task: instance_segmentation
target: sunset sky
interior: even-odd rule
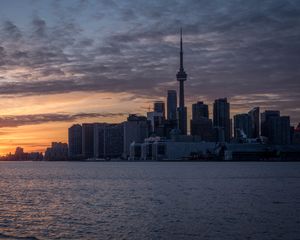
[[[67,129],[72,123],[93,122],[119,122],[125,120],[128,113],[145,113],[154,100],[165,100],[167,89],[177,89],[176,74],[179,62],[179,28],[183,27],[184,41],[184,63],[188,78],[186,82],[186,97],[189,108],[191,103],[201,100],[209,104],[212,113],[211,104],[215,98],[228,97],[231,104],[231,114],[247,112],[253,107],[259,106],[263,109],[280,110],[283,115],[290,115],[292,125],[300,121],[300,0],[162,0],[143,1],[139,0],[122,1],[110,0],[93,1],[83,0],[1,0],[0,7],[0,155],[13,151],[18,146],[22,146],[27,151],[42,151],[54,141],[67,141]]]

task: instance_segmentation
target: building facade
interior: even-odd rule
[[[278,117],[280,117],[280,113],[281,112],[277,111],[266,110],[265,112],[261,113],[261,136],[263,136],[269,138],[271,137],[271,130],[272,132],[271,125],[271,118]]]
[[[82,126],[82,153],[84,158],[93,158],[94,156],[94,123],[83,123]]]
[[[235,139],[238,139],[242,137],[249,138],[251,138],[252,134],[252,123],[251,118],[249,114],[238,114],[234,116],[234,135]]]
[[[150,124],[146,117],[142,116],[138,116],[133,114],[131,114],[124,123],[124,140],[123,145],[124,143],[124,148],[123,157],[127,159],[129,157],[130,153],[130,146],[132,142],[141,143],[143,142],[145,138],[149,137],[151,124],[150,126]]]
[[[259,138],[260,136],[260,127],[259,123],[260,115],[260,108],[258,107],[256,107],[254,108],[248,112],[249,117],[250,115],[251,121],[251,135],[248,137],[255,138]]]
[[[167,97],[167,120],[171,121],[175,121],[177,120],[177,116],[176,112],[177,108],[177,95],[176,90],[168,90]]]
[[[214,127],[222,128],[224,129],[224,133],[225,141],[228,142],[229,142],[231,138],[230,109],[230,105],[228,101],[227,103],[227,98],[222,98],[214,101],[213,110],[213,123]]]
[[[68,130],[68,147],[69,145],[68,152],[69,158],[78,158],[82,156],[82,126],[78,124],[74,124],[76,125],[72,125]]]

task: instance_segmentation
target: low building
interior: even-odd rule
[[[46,149],[44,159],[47,161],[64,161],[68,160],[68,147],[67,143],[56,142],[52,142],[51,147],[50,147]]]
[[[130,147],[130,160],[153,161],[165,161],[172,160],[170,161],[183,160],[208,160],[209,156],[213,153],[217,143],[211,142],[201,142],[199,137],[190,136],[186,135],[177,135],[176,138],[169,139],[158,137],[152,137],[145,139],[144,143],[139,143],[133,142]]]
[[[267,144],[251,143],[249,144],[230,144],[220,145],[217,150],[220,160],[239,161],[300,161],[300,150],[299,146],[295,145],[273,145]]]

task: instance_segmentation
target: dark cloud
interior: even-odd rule
[[[256,0],[246,1],[239,0],[229,1],[210,0],[164,1],[76,1],[72,7],[65,7],[64,1],[53,1],[53,8],[58,19],[56,24],[50,23],[44,18],[38,15],[33,18],[31,32],[27,33],[23,31],[12,21],[5,21],[1,30],[4,37],[0,37],[0,70],[20,66],[32,69],[27,78],[16,81],[1,79],[0,95],[29,95],[62,93],[75,91],[124,92],[132,93],[137,97],[162,97],[168,87],[177,88],[175,77],[178,66],[178,27],[184,27],[184,64],[189,77],[186,86],[187,97],[190,102],[199,97],[210,101],[219,97],[230,97],[233,107],[242,107],[238,103],[238,96],[248,96],[248,102],[244,106],[250,107],[260,104],[270,108],[274,107],[287,109],[287,105],[294,106],[299,99],[300,85],[300,3],[292,0],[283,1],[279,0],[267,1]],[[99,26],[92,34],[88,35],[85,31],[88,26],[76,20],[83,16]],[[11,48],[9,42],[12,37],[23,42]],[[279,97],[264,103],[263,95]],[[300,113],[293,114],[300,121]],[[260,102],[252,100],[254,95]]]
[[[32,125],[45,123],[52,122],[60,122],[73,121],[81,119],[92,118],[103,118],[107,117],[112,118],[127,115],[124,113],[79,113],[77,114],[45,114],[27,115],[5,116],[0,116],[0,128],[5,127],[16,127],[26,125]]]
[[[3,23],[3,27],[2,31],[4,32],[6,38],[13,39],[15,41],[21,39],[22,35],[21,30],[11,21],[6,21]]]
[[[41,37],[41,38],[46,37],[46,22],[42,19],[38,17],[35,17],[32,22],[34,34],[36,34],[36,36]]]

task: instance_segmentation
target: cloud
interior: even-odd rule
[[[55,21],[37,14],[33,18],[28,29],[22,29],[12,20],[3,21],[0,38],[0,56],[1,84],[0,95],[5,96],[51,94],[80,91],[117,92],[128,92],[137,97],[160,97],[166,94],[166,87],[177,87],[175,76],[178,66],[178,28],[183,26],[184,36],[184,62],[188,77],[186,84],[187,100],[200,96],[209,101],[222,96],[231,98],[233,106],[240,107],[238,96],[249,95],[250,102],[249,107],[260,104],[270,107],[284,108],[287,98],[292,107],[299,100],[300,84],[300,55],[300,3],[290,0],[262,1],[258,0],[248,1],[191,0],[183,1],[133,1],[78,1],[71,7],[63,1],[53,2],[53,11],[56,15]],[[265,104],[254,94],[277,94],[280,99]],[[9,73],[17,68],[28,68],[28,74]],[[15,38],[16,42],[12,45],[11,40]],[[259,102],[251,99],[255,96]]]
[[[52,122],[69,122],[81,119],[92,118],[111,118],[128,115],[124,113],[87,113],[67,114],[59,113],[57,114],[47,114],[25,115],[14,115],[0,116],[0,128],[9,127],[16,127],[26,125],[32,125],[45,123]]]

